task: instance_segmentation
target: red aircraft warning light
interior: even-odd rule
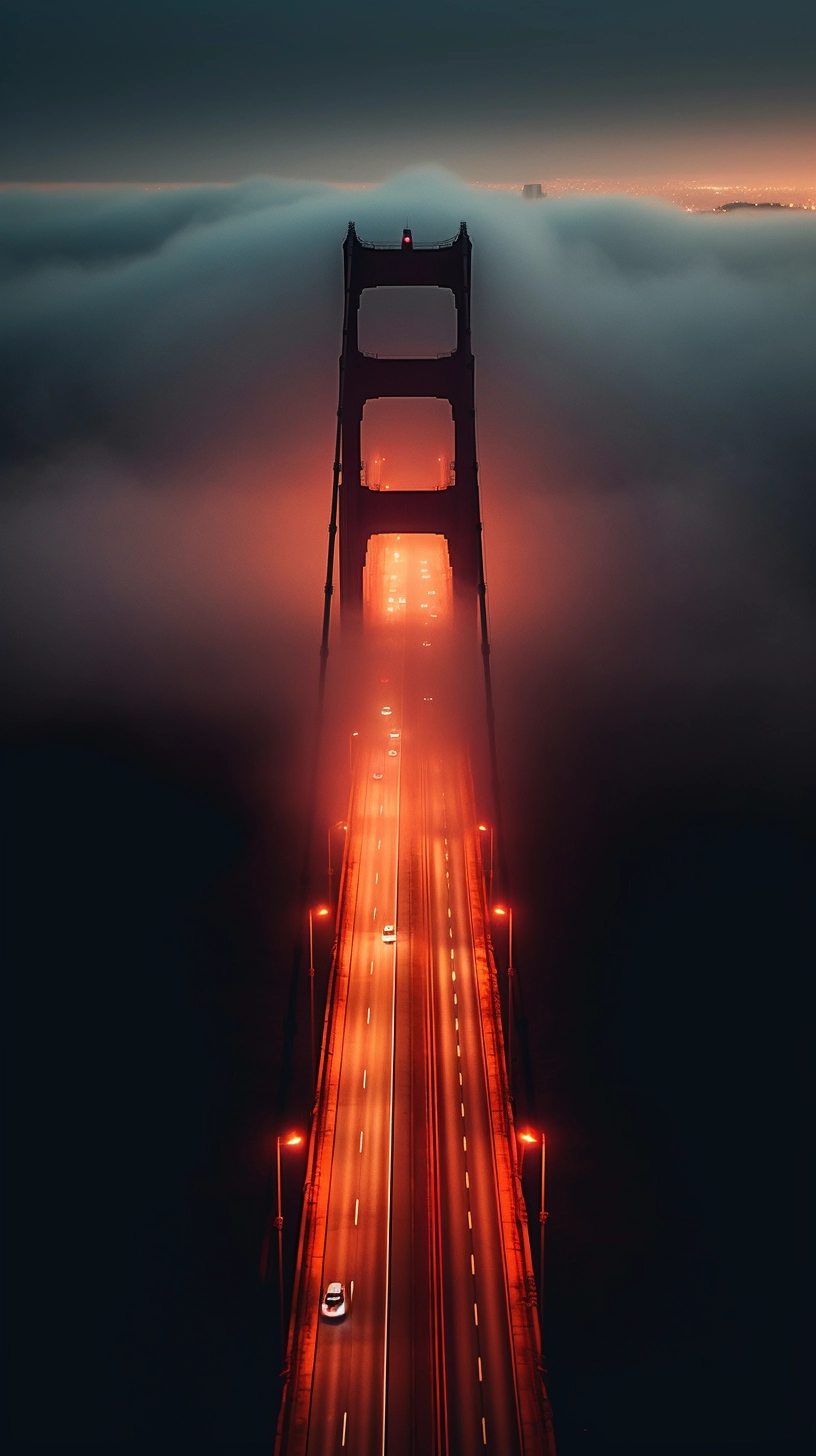
[[[413,245],[412,233],[411,229],[406,227],[403,231],[402,238],[402,249],[410,249]]]

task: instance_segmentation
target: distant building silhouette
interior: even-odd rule
[[[790,203],[768,202],[736,201],[723,204],[713,210],[717,212],[727,212],[744,209],[757,210],[807,210],[799,205]]]
[[[522,186],[522,197],[526,200],[541,200],[548,195],[543,192],[541,183],[529,183]]]

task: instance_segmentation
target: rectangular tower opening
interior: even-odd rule
[[[456,307],[453,293],[447,288],[418,286],[398,287],[381,286],[364,290],[361,295],[358,317],[358,341],[362,352],[382,357],[425,358],[451,353],[456,349],[457,339]]]
[[[434,398],[376,398],[368,401],[364,407],[361,431],[361,484],[371,490],[424,491],[446,489],[454,483],[454,430],[451,406],[448,401]]]
[[[452,574],[447,541],[443,535],[427,533],[382,533],[369,537],[363,579],[363,608],[365,626],[372,628],[428,627],[436,630],[450,623],[452,615]]]

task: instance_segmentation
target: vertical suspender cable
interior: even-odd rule
[[[298,898],[298,928],[294,947],[284,1040],[284,1048],[278,1098],[279,1113],[284,1112],[294,1044],[298,982],[303,951],[303,926],[306,914],[311,876],[311,863],[324,713],[332,601],[334,589],[334,573],[340,484],[342,472],[342,429],[345,369],[350,290],[350,254],[347,250],[345,258],[343,333],[339,372],[337,418],[331,504],[328,538],[318,682],[312,758],[310,768],[305,837]]]

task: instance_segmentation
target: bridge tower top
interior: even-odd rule
[[[344,243],[345,300],[340,405],[342,475],[340,487],[340,589],[344,621],[359,619],[362,608],[363,578],[368,540],[373,534],[425,532],[445,535],[448,545],[458,615],[468,612],[475,626],[475,605],[482,578],[481,533],[475,431],[474,372],[470,327],[471,241],[464,221],[454,239],[424,246],[414,243],[411,228],[404,228],[399,242],[380,244],[362,242],[352,221]],[[369,489],[361,479],[361,425],[365,403],[373,398],[439,398],[450,402],[454,431],[454,481],[447,489],[432,491],[393,490],[385,492]],[[359,346],[358,314],[363,291],[379,287],[434,287],[451,290],[456,308],[456,347],[451,353],[433,358],[382,358],[363,353]]]

